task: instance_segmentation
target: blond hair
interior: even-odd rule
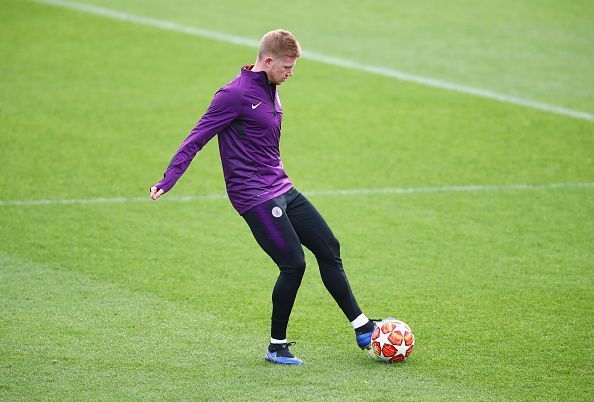
[[[278,30],[271,31],[265,34],[261,39],[258,54],[258,60],[262,60],[265,56],[269,55],[275,57],[301,57],[301,49],[299,43],[295,37],[291,32],[281,29],[276,29]]]

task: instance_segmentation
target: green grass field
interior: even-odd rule
[[[213,93],[255,58],[255,49],[30,1],[0,0],[0,159],[0,400],[229,399],[351,400],[433,399],[594,400],[594,122],[307,60],[299,60],[295,76],[281,88],[284,111],[282,150],[284,164],[296,187],[310,196],[342,243],[344,266],[361,307],[370,317],[395,316],[410,324],[416,335],[416,350],[404,364],[381,365],[356,348],[351,327],[322,285],[312,254],[288,329],[294,352],[306,362],[302,367],[273,366],[262,361],[269,334],[270,294],[278,270],[253,239],[247,226],[224,197],[176,201],[175,196],[225,194],[216,139],[203,150],[174,189],[157,202],[148,202],[148,187],[158,181],[175,150],[210,102]],[[589,1],[510,1],[338,2],[249,3],[236,1],[87,0],[88,4],[258,40],[262,33],[281,26],[294,31],[305,50],[476,87],[594,114],[594,6]],[[409,188],[420,191],[337,195],[334,190]],[[473,191],[423,191],[437,186],[486,186]],[[59,203],[73,198],[92,202]],[[37,205],[34,200],[56,200]]]

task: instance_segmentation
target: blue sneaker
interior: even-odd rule
[[[303,361],[294,356],[289,350],[289,346],[295,345],[295,342],[288,342],[290,343],[278,344],[270,344],[266,351],[265,360],[269,362],[280,364],[295,365],[299,365],[303,364]]]
[[[377,327],[374,322],[374,324],[373,328],[371,331],[363,333],[356,333],[356,339],[358,346],[362,349],[370,349],[371,347],[371,339],[373,332]]]
[[[363,332],[355,331],[356,335],[356,339],[358,346],[362,349],[371,349],[371,339],[374,331],[378,328],[376,322],[382,321],[377,319],[369,319],[373,326],[368,332]]]

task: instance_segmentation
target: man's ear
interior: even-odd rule
[[[271,64],[273,60],[273,58],[269,56],[266,56],[264,60],[266,66],[269,67],[270,67]]]

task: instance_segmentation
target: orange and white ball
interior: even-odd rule
[[[407,324],[401,321],[392,318],[388,318],[378,323],[372,335],[372,348],[374,355],[383,361],[390,362],[402,362],[409,356],[414,347],[415,341],[413,332]]]

